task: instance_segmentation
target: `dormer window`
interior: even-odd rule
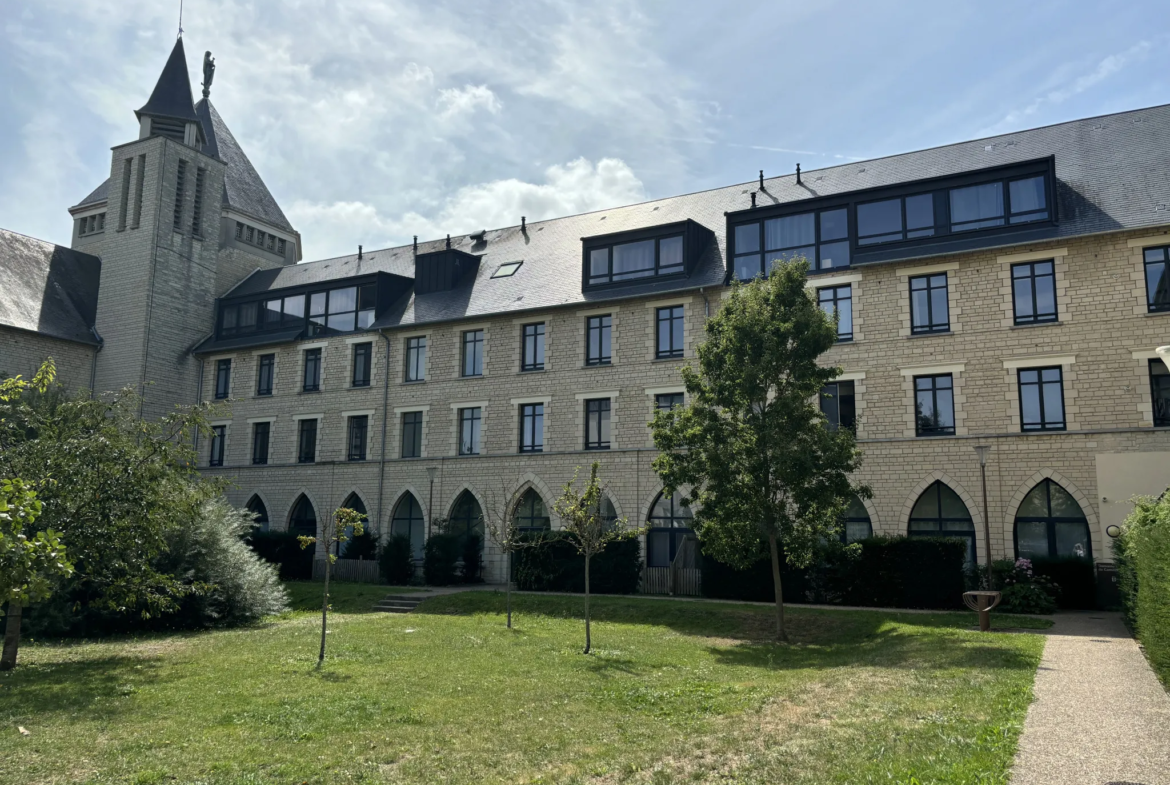
[[[691,269],[711,236],[711,232],[692,220],[635,231],[588,238],[584,238],[584,258],[583,285],[588,286],[635,282],[640,279],[684,275]]]
[[[849,266],[850,253],[847,209],[842,207],[828,210],[804,212],[735,226],[735,249],[734,266],[737,279],[747,280],[770,271],[773,262],[798,257],[806,257],[812,269],[830,269]]]
[[[263,299],[241,302],[225,302],[220,304],[219,333],[222,338],[249,333],[282,330],[303,330],[306,336],[342,333],[368,329],[375,319],[378,286],[375,282],[325,290],[282,295],[278,291]]]

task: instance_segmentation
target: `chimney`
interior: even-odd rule
[[[799,163],[797,163],[796,168],[796,184],[802,184],[801,179],[801,167]]]
[[[750,195],[751,197],[751,206],[753,209],[756,208],[756,202],[757,194],[754,190]]]
[[[363,258],[363,254],[362,245],[359,244],[357,258],[360,262]]]

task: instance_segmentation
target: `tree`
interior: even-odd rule
[[[850,429],[830,429],[816,402],[822,388],[842,372],[839,368],[820,366],[817,359],[837,341],[834,321],[820,310],[806,288],[807,261],[799,259],[777,263],[768,277],[734,286],[706,327],[706,341],[698,348],[699,368],[685,367],[681,373],[691,402],[683,407],[657,412],[651,426],[659,454],[653,463],[668,492],[689,487],[683,499],[694,508],[694,528],[707,553],[740,569],[758,559],[760,540],[768,542],[776,605],[776,638],[787,641],[780,569],[781,555],[793,566],[808,566],[819,543],[837,535],[851,493],[869,496],[868,488],[852,487],[849,477],[860,465],[861,456]]]
[[[35,491],[19,479],[0,479],[0,601],[7,601],[7,609],[3,653],[0,659],[0,670],[11,670],[16,666],[23,606],[46,598],[52,593],[56,581],[72,574],[73,566],[65,556],[65,550],[57,533],[51,530],[39,531],[32,537],[25,533],[35,522],[42,508]]]
[[[352,532],[352,537],[361,537],[364,530],[363,524],[367,516],[352,509],[343,507],[336,510],[334,514],[322,524],[322,537],[302,536],[298,537],[302,550],[320,541],[324,544],[325,557],[324,562],[325,567],[320,647],[317,668],[321,668],[325,656],[327,625],[327,617],[329,606],[329,586],[331,567],[336,561],[338,557],[330,551],[335,550],[334,546],[345,542],[351,538],[346,532]]]
[[[599,464],[595,461],[591,466],[589,479],[583,491],[579,493],[575,489],[579,468],[574,473],[573,477],[565,486],[554,507],[562,521],[563,531],[585,560],[585,643],[584,654],[589,654],[591,650],[590,583],[590,566],[592,557],[600,553],[610,542],[637,537],[642,532],[642,528],[628,529],[624,518],[614,522],[607,522],[601,511],[603,491],[598,479]]]
[[[520,489],[523,483],[517,483],[515,489],[509,492],[506,487],[502,487],[497,497],[492,497],[489,493],[484,510],[485,526],[488,536],[496,545],[505,557],[506,609],[506,628],[512,629],[512,614],[511,595],[513,567],[513,555],[516,550],[537,544],[530,539],[524,537],[516,520],[516,512],[521,498]]]

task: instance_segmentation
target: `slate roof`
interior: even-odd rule
[[[69,209],[73,210],[93,204],[97,204],[108,200],[109,178],[108,178],[76,205]]]
[[[725,278],[726,212],[747,209],[758,182],[753,182],[580,215],[530,223],[524,233],[516,226],[486,232],[486,242],[475,243],[467,236],[452,238],[453,247],[481,256],[478,274],[451,291],[406,297],[374,324],[375,328],[428,323],[557,306],[571,305],[720,285]],[[1060,223],[1047,236],[1059,238],[1170,223],[1170,104],[1081,120],[870,160],[803,172],[800,186],[793,175],[767,179],[757,202],[762,207],[1055,156]],[[690,218],[712,230],[716,237],[691,275],[685,280],[648,282],[581,292],[582,238],[679,221]],[[329,281],[380,270],[413,278],[413,257],[410,245],[367,252],[360,264],[354,254],[256,273],[229,294],[233,295]],[[525,261],[514,276],[493,280],[490,276],[503,262]],[[998,246],[1035,241],[1037,237],[1021,235],[997,240]],[[902,251],[899,259],[917,258],[939,252],[928,249]],[[419,244],[419,253],[442,249],[443,239]]]
[[[193,122],[197,122],[182,38],[179,37],[176,42],[151,95],[146,104],[135,112],[139,118],[143,115],[164,117]]]
[[[95,345],[99,343],[91,328],[95,325],[101,263],[95,256],[5,230],[0,228],[0,324],[65,340]]]

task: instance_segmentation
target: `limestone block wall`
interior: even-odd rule
[[[20,375],[28,379],[37,371],[46,358],[52,357],[56,365],[58,381],[69,390],[89,389],[93,357],[96,347],[57,339],[31,332],[0,326],[0,379]]]

